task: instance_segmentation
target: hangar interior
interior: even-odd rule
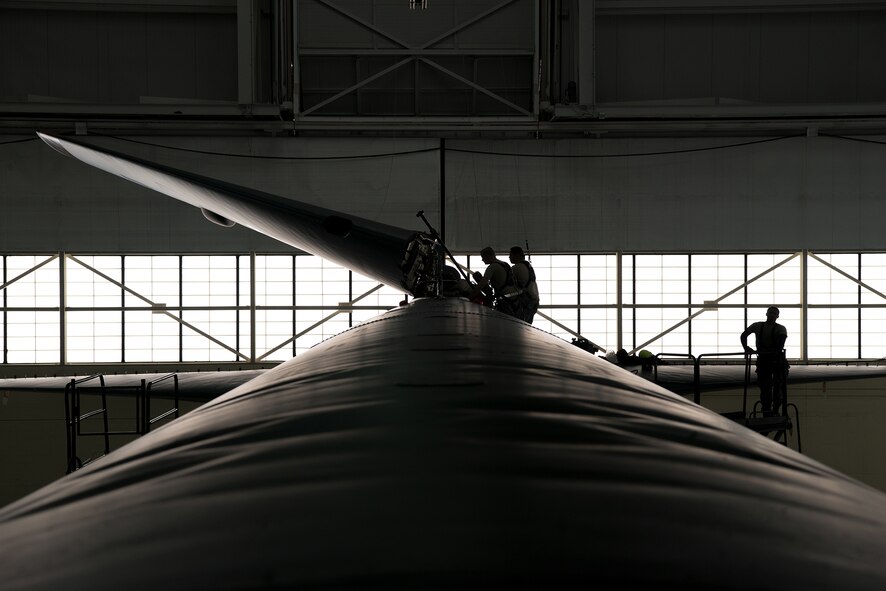
[[[59,156],[36,138],[35,131],[47,131],[191,172],[405,228],[425,230],[416,213],[422,210],[460,260],[477,271],[480,248],[526,247],[538,273],[542,302],[536,326],[568,340],[580,335],[607,348],[697,354],[739,351],[738,333],[776,304],[789,333],[788,356],[794,363],[876,364],[886,356],[886,247],[882,235],[882,187],[886,186],[886,2],[663,0],[144,0],[0,1],[0,304],[3,377],[268,367],[396,304],[404,295],[247,230],[211,224],[195,209]],[[884,491],[886,476],[878,452],[886,445],[884,379],[810,384],[791,389],[802,418],[804,453]],[[5,392],[0,407],[0,503],[5,504],[63,474],[64,418],[58,395]],[[729,390],[705,397],[718,411],[734,405],[738,393]]]

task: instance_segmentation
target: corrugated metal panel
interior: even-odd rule
[[[93,104],[138,104],[141,97],[164,97],[180,99],[236,100],[237,57],[236,14],[190,14],[186,12],[147,12],[72,10],[17,10],[2,8],[0,12],[0,49],[3,74],[0,78],[0,96],[5,102],[69,101]]]
[[[877,66],[884,58],[886,46],[882,32],[886,26],[886,13],[878,11],[739,14],[629,14],[598,16],[597,24],[598,103],[642,101],[661,102],[698,99],[750,101],[775,104],[840,103],[886,100],[883,77]]]

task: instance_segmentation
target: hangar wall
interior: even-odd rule
[[[0,146],[0,250],[7,252],[42,251],[145,253],[164,252],[291,252],[292,248],[243,228],[223,228],[210,223],[196,209],[60,155],[39,141]],[[181,138],[155,137],[136,141],[196,151],[173,150],[107,138],[88,138],[96,144],[181,169],[368,218],[414,228],[416,211],[423,208],[430,213],[439,210],[437,152],[423,152],[438,145],[437,140],[367,140],[240,138]],[[363,155],[404,154],[367,158]],[[316,160],[298,160],[310,156]]]
[[[474,252],[486,245],[501,247],[527,241],[536,252],[655,251],[882,250],[882,187],[886,186],[886,139],[868,136],[862,141],[825,136],[773,138],[688,138],[593,140],[446,140],[444,215],[448,244],[453,251]],[[440,140],[368,138],[210,138],[142,137],[135,142],[103,137],[87,137],[95,144],[204,175],[406,228],[424,229],[414,213],[424,209],[433,223],[440,225]],[[0,146],[0,250],[7,252],[36,251],[105,252],[288,252],[290,248],[241,228],[227,229],[210,224],[195,210],[64,157],[37,141]]]
[[[550,104],[668,104],[676,101],[698,104],[797,104],[883,101],[886,97],[886,80],[879,74],[886,51],[886,10],[873,0],[848,3],[823,0],[803,2],[623,2],[619,0],[434,0],[426,10],[409,10],[407,0],[301,0],[289,3],[266,0],[169,0],[165,2],[62,0],[47,2],[0,2],[0,103],[140,105],[171,103],[234,103],[248,97],[265,104],[294,100],[296,111],[308,111],[340,91],[392,67],[380,80],[357,88],[314,112],[329,115],[418,115],[479,116],[537,112],[534,101]],[[466,79],[512,103],[509,107],[465,84]],[[246,90],[241,79],[244,58],[252,62]],[[298,73],[283,73],[280,66],[292,57]],[[543,61],[540,88],[534,88],[537,60]],[[424,51],[419,60],[402,60],[412,48]],[[246,37],[241,28],[246,22],[253,31]],[[280,29],[295,24],[292,36]]]
[[[886,186],[886,144],[864,143],[830,137],[794,137],[761,143],[745,138],[524,141],[503,146],[501,142],[469,142],[471,150],[541,154],[544,158],[454,153],[447,160],[447,219],[456,219],[449,239],[455,249],[475,250],[484,243],[504,245],[527,241],[541,251],[713,251],[882,249],[882,187]],[[650,154],[642,156],[608,157],[618,154]],[[706,149],[726,145],[737,145],[731,148]],[[452,148],[466,144],[451,142]]]
[[[6,74],[0,78],[0,97],[4,103],[48,103],[57,101],[99,104],[150,104],[166,97],[215,101],[237,99],[237,16],[235,2],[191,3],[186,6],[129,6],[112,2],[90,6],[82,3],[64,2],[53,4],[33,2],[0,7],[0,70]]]
[[[703,9],[698,4],[669,10],[665,3],[659,3],[658,13],[652,8],[631,11],[630,3],[597,1],[596,36],[597,99],[599,103],[660,100],[717,98],[718,102],[802,103],[857,102],[881,100],[886,96],[886,82],[880,74],[881,64],[886,52],[886,38],[882,34],[886,21],[886,11],[864,10],[863,5],[810,2],[792,11],[786,3],[757,3],[754,10],[732,2],[733,13],[723,3]]]

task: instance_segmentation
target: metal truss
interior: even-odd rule
[[[316,0],[321,4],[341,15],[350,21],[398,45],[400,49],[370,50],[357,50],[349,49],[345,51],[325,50],[298,50],[300,55],[312,55],[323,56],[340,55],[405,56],[403,59],[388,67],[359,81],[347,88],[299,113],[299,118],[309,116],[343,97],[355,92],[382,77],[409,64],[423,63],[502,104],[522,116],[532,118],[534,113],[510,101],[498,94],[456,73],[437,62],[432,58],[445,55],[535,55],[535,51],[488,50],[484,51],[442,50],[432,50],[434,45],[477,23],[486,19],[510,5],[524,0],[504,0],[482,12],[460,23],[441,34],[418,45],[408,43],[390,32],[338,5],[331,0]],[[417,81],[413,92],[418,93],[419,89]],[[534,97],[533,89],[528,89]],[[537,103],[534,108],[537,114]]]

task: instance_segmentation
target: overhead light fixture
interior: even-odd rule
[[[422,9],[428,9],[429,0],[409,0],[409,6],[410,10],[414,10],[419,7]]]

